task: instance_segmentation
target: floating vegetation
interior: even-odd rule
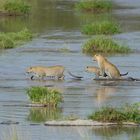
[[[2,32],[0,34],[0,49],[8,49],[16,47],[18,45],[23,44],[23,43],[32,39],[33,35],[27,28],[23,29],[22,31],[18,32],[10,32],[6,33]]]
[[[124,122],[131,122],[140,123],[140,113],[139,106],[137,104],[129,105],[128,104],[120,108],[106,107],[101,108],[101,110],[95,112],[88,116],[88,118],[94,120],[104,122],[115,122],[119,123]]]
[[[110,11],[112,8],[112,1],[110,0],[89,0],[85,1],[87,0],[83,0],[81,1],[75,4],[77,5],[75,5],[76,9],[77,9],[81,11],[92,12],[97,13],[101,12]]]
[[[27,90],[27,94],[29,98],[33,104],[41,104],[51,107],[57,107],[60,102],[61,104],[62,100],[62,95],[59,91],[45,87],[41,87],[37,86],[38,87],[32,87],[28,89]]]
[[[82,33],[89,35],[105,34],[107,35],[110,34],[120,33],[120,28],[118,24],[112,21],[109,21],[105,20],[107,21],[102,21],[94,22],[90,24],[84,25],[82,31]]]
[[[103,36],[97,36],[89,40],[84,44],[82,49],[83,53],[90,54],[91,56],[91,54],[93,55],[95,53],[127,53],[131,52],[131,49],[126,46],[121,45],[115,40],[110,37],[105,36],[101,35]]]

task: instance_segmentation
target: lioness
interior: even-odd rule
[[[99,78],[99,76],[103,76],[102,75],[99,68],[94,66],[87,66],[85,70],[85,71],[90,73],[94,73],[96,77],[94,78]],[[124,76],[128,74],[128,73],[129,72],[122,74],[119,75]],[[103,77],[107,77],[107,75],[108,74],[104,73]]]
[[[35,66],[29,67],[26,71],[26,73],[31,74],[32,74],[31,79],[35,78],[33,77],[38,77],[42,79],[45,77],[49,77],[57,79],[64,79],[65,76],[64,75],[65,67],[60,65],[55,65],[57,66],[47,66],[49,67],[41,66]],[[73,75],[72,73],[68,71],[69,74],[76,79],[80,79],[84,77],[82,77]]]
[[[93,58],[94,61],[97,61],[98,65],[100,69],[100,74],[103,76],[106,74],[109,78],[114,79],[121,79],[121,75],[120,72],[117,67],[106,59],[106,58],[99,54],[96,54]]]
[[[99,78],[99,76],[102,76],[100,72],[100,69],[98,67],[92,66],[87,66],[85,70],[85,71],[90,73],[94,73],[96,77],[94,78]],[[104,74],[104,78],[105,77],[108,75]]]

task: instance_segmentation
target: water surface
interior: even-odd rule
[[[84,127],[48,127],[43,125],[44,122],[49,119],[57,119],[63,116],[72,115],[80,116],[81,118],[85,118],[92,112],[103,106],[109,105],[114,106],[119,106],[128,103],[140,102],[140,82],[97,82],[92,80],[95,75],[86,73],[84,70],[87,65],[98,65],[92,61],[91,57],[82,54],[81,49],[82,44],[91,36],[83,36],[80,31],[81,26],[88,22],[100,19],[100,16],[81,14],[74,10],[74,3],[77,1],[63,0],[30,0],[31,5],[33,5],[32,14],[28,17],[0,17],[0,31],[18,31],[26,27],[30,28],[34,33],[38,33],[38,36],[30,42],[18,48],[10,50],[2,51],[0,53],[0,122],[10,120],[19,122],[19,125],[0,125],[0,139],[4,140],[5,138],[10,139],[16,132],[20,139],[42,140],[46,139],[53,140],[57,139],[62,140],[74,139],[75,140],[87,139],[108,140],[108,139],[115,140],[121,139],[126,140],[132,140],[135,138],[140,138],[139,132],[140,128],[134,127],[127,128],[125,127],[102,128]],[[124,1],[122,0],[115,0],[116,3],[121,5],[125,8],[116,9],[107,17],[113,16],[121,25],[123,32],[122,34],[115,35],[114,38],[120,39],[122,43],[126,43],[130,48],[138,50],[137,53],[126,55],[121,55],[109,56],[108,59],[112,62],[116,64],[122,73],[129,72],[129,76],[136,77],[140,77],[140,67],[139,63],[140,57],[139,53],[140,35],[140,1],[136,0],[132,2],[129,0]],[[26,88],[36,85],[45,86],[53,86],[63,92],[64,100],[59,109],[55,110],[22,107],[29,102],[26,92]],[[41,81],[37,80],[31,81],[25,73],[27,67],[35,65],[43,65],[48,66],[55,65],[60,64],[65,66],[67,70],[69,70],[75,74],[85,77],[80,81],[74,80],[65,72],[66,77],[64,81]],[[61,51],[61,49],[65,49],[70,51]]]

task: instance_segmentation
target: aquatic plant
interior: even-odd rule
[[[133,122],[140,123],[140,113],[139,106],[135,104],[131,105],[125,104],[127,105],[125,105],[122,107],[118,108],[108,107],[104,107],[100,109],[101,110],[95,112],[88,116],[89,119],[95,120],[103,122],[119,122],[117,123],[126,122]]]
[[[11,32],[7,33],[9,37],[13,39],[13,40],[20,41],[27,41],[32,39],[33,35],[27,28],[25,28],[19,32],[14,33],[16,32]]]
[[[28,89],[27,90],[27,94],[29,98],[32,102],[33,103],[37,104],[41,104],[51,107],[57,107],[60,102],[62,102],[62,95],[58,90],[52,89],[46,87],[42,87],[36,86],[38,87],[32,87]]]
[[[6,12],[10,15],[13,16],[11,15],[16,15],[14,16],[18,15],[22,15],[29,14],[31,7],[32,6],[30,6],[25,2],[22,0],[14,0],[10,1],[12,0],[9,0],[5,1],[5,3],[3,5],[4,12]]]
[[[77,5],[75,5],[76,9],[83,11],[92,12],[98,13],[96,12],[99,12],[110,11],[112,8],[112,1],[110,0],[89,0],[85,1],[87,0],[83,0],[81,1],[75,4]]]
[[[19,32],[10,32],[6,33],[2,32],[0,34],[0,49],[7,49],[16,47],[18,45],[22,44],[26,41],[28,41],[32,39],[33,35],[26,27],[25,29],[24,29]]]
[[[90,54],[94,55],[92,54],[96,53],[127,53],[131,52],[131,49],[126,46],[121,45],[115,40],[110,37],[106,36],[102,36],[104,35],[100,36],[97,36],[93,38],[88,40],[83,46],[82,49],[83,53]]]
[[[120,28],[118,24],[113,21],[109,21],[105,20],[107,21],[102,21],[94,22],[90,24],[84,25],[82,29],[82,33],[89,35],[104,34],[111,34],[120,33]]]
[[[5,34],[7,33],[0,33],[0,49],[7,49],[15,47],[14,46],[14,42],[10,37]]]

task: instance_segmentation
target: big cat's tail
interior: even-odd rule
[[[69,71],[68,70],[68,74],[74,78],[75,79],[80,79],[84,77],[81,76],[77,76],[73,74]]]
[[[127,73],[121,74],[120,75],[120,76],[124,76],[128,75],[128,71]]]

